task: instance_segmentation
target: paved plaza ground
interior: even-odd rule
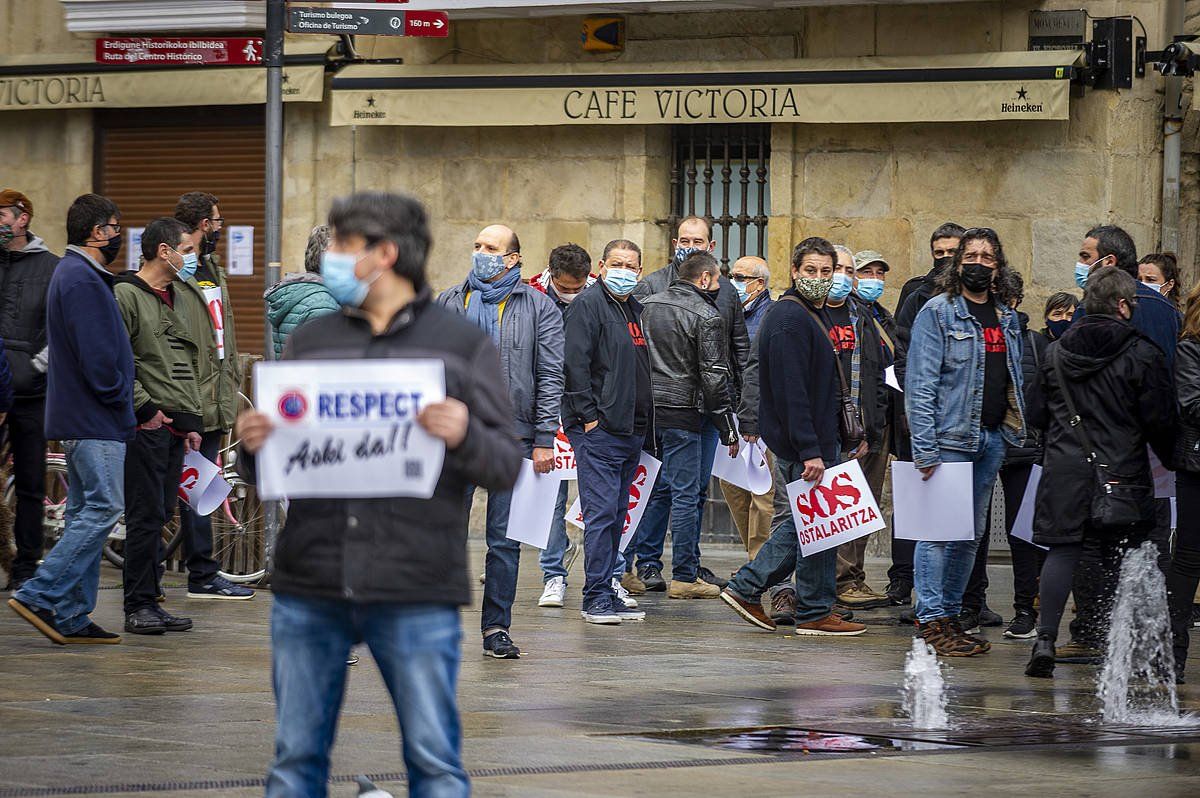
[[[938,796],[1200,796],[1200,719],[1193,728],[1171,731],[1104,729],[1096,722],[1095,667],[1061,666],[1054,681],[1029,680],[1020,673],[1031,644],[1001,639],[1000,630],[988,630],[994,650],[982,657],[954,662],[948,674],[954,729],[943,734],[916,734],[901,717],[899,688],[912,630],[886,623],[895,610],[867,612],[868,632],[859,638],[802,638],[757,630],[737,618],[719,601],[668,601],[662,593],[645,598],[648,622],[611,627],[587,626],[578,618],[581,563],[576,563],[566,610],[537,609],[541,585],[535,554],[525,551],[512,635],[527,655],[517,662],[486,659],[480,655],[478,602],[466,611],[460,699],[465,735],[465,761],[477,796]],[[260,796],[274,731],[268,638],[269,592],[248,603],[186,601],[180,576],[169,576],[168,609],[195,617],[194,631],[160,637],[127,636],[122,646],[57,648],[5,609],[0,616],[0,797],[75,795]],[[333,796],[354,796],[353,775],[371,773],[395,795],[405,795],[395,724],[385,689],[367,653],[350,677],[333,764]],[[756,752],[711,743],[736,731],[768,726],[879,734],[907,740],[950,740],[955,746],[838,754]],[[120,629],[119,573],[105,565],[97,621]],[[991,605],[1006,615],[1012,589],[1007,568],[992,567]],[[740,564],[734,548],[706,546],[706,564],[723,574]],[[1180,689],[1184,709],[1200,712],[1200,668],[1193,662],[1190,685]],[[472,560],[478,574],[483,551],[473,544]],[[882,576],[883,563],[871,563],[872,575]]]

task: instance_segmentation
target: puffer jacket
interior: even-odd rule
[[[290,275],[264,293],[264,298],[267,304],[267,316],[272,328],[272,340],[276,360],[280,358],[286,341],[298,326],[311,319],[338,311],[339,306],[325,285],[320,275],[305,272]]]
[[[536,448],[552,448],[559,425],[560,408],[564,389],[563,364],[564,338],[563,315],[550,297],[519,281],[505,302],[500,327],[500,356],[503,385],[507,388],[514,412],[516,434],[523,440],[531,440]],[[465,282],[442,293],[437,300],[437,304],[458,315],[466,315],[465,301],[469,285]]]
[[[1175,380],[1180,427],[1178,440],[1175,449],[1175,465],[1177,469],[1200,474],[1200,339],[1189,337],[1181,340],[1176,347]]]
[[[1023,345],[1021,367],[1027,420],[1025,441],[1023,445],[1010,447],[1005,460],[1005,465],[1028,465],[1041,463],[1043,454],[1044,430],[1029,420],[1041,413],[1039,406],[1042,402],[1042,387],[1040,375],[1041,364],[1046,361],[1046,349],[1050,343],[1043,334],[1028,328],[1029,318],[1024,312],[1018,311]]]
[[[1163,462],[1171,463],[1176,423],[1174,392],[1164,353],[1157,345],[1128,322],[1114,316],[1095,315],[1073,324],[1060,340],[1048,346],[1041,371],[1045,402],[1031,422],[1046,429],[1043,471],[1036,498],[1034,542],[1046,546],[1080,543],[1089,532],[1087,521],[1095,486],[1094,466],[1086,461],[1084,450],[1075,429],[1068,424],[1069,413],[1063,392],[1064,387],[1053,366],[1056,351],[1062,351],[1064,378],[1081,421],[1101,463],[1107,464],[1110,474],[1149,488],[1153,483],[1147,451],[1148,443]],[[1148,503],[1142,531],[1150,530],[1156,521],[1153,503]]]
[[[434,358],[445,363],[446,395],[466,403],[469,416],[467,435],[457,449],[447,450],[437,486],[431,499],[410,498],[334,499],[292,499],[286,523],[277,540],[272,587],[275,592],[359,603],[376,602],[467,604],[472,599],[467,565],[467,512],[463,497],[469,484],[490,490],[507,490],[514,485],[523,453],[512,432],[512,409],[503,389],[496,348],[483,332],[462,318],[433,305],[428,287],[411,303],[399,312],[383,335],[375,335],[367,318],[354,309],[323,316],[297,329],[285,347],[284,360],[318,361],[351,359]],[[240,473],[253,479],[255,460],[243,452],[237,460]]]
[[[724,323],[712,300],[692,284],[682,280],[676,282],[666,291],[647,297],[643,304],[642,327],[647,339],[651,364],[654,402],[656,410],[690,411],[710,417],[727,445],[736,439],[729,385],[730,377]]]
[[[36,399],[46,395],[46,367],[47,331],[46,310],[48,286],[60,258],[48,250],[43,240],[30,231],[28,243],[23,249],[14,251],[0,248],[0,336],[5,344],[14,394],[17,399]]]
[[[738,404],[741,396],[743,376],[750,354],[750,339],[747,329],[744,310],[736,290],[726,277],[720,276],[716,307],[725,323],[728,340],[728,352],[732,394],[731,401],[735,408]],[[667,290],[677,280],[677,266],[672,262],[640,281],[633,291],[633,296],[641,301],[653,295]]]
[[[149,421],[160,410],[172,420],[170,427],[181,432],[203,432],[201,399],[196,378],[203,344],[195,340],[192,327],[185,316],[194,310],[193,304],[174,299],[174,308],[168,307],[136,273],[128,272],[116,277],[114,288],[115,298],[130,339],[134,357],[135,375],[133,390],[134,414],[139,425]],[[172,290],[178,295],[182,284],[175,280]]]

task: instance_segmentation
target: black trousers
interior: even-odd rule
[[[210,583],[218,573],[219,567],[213,556],[213,542],[210,516],[200,516],[193,512],[185,503],[180,508],[180,521],[184,534],[182,545],[185,556],[185,563],[189,574],[188,583],[190,588],[200,588]],[[224,432],[220,430],[203,433],[200,453],[211,462],[216,462]]]
[[[43,532],[46,456],[46,441],[44,436],[45,398],[17,399],[7,415],[6,428],[12,451],[14,484],[17,501],[14,524],[14,536],[17,549],[10,576],[16,581],[24,581],[33,575],[43,554]]]
[[[892,564],[888,571],[889,583],[901,583],[909,586],[910,591],[914,582],[913,564],[916,540],[900,539],[893,536],[891,546],[891,552]],[[889,520],[889,525],[894,531],[894,515]]]
[[[1011,537],[1011,533],[1024,496],[1032,469],[1032,464],[1003,465],[999,475],[1005,502],[1005,528],[1011,552],[1014,583],[1014,608],[1017,613],[1035,614],[1034,601],[1038,594],[1038,580],[1045,558],[1045,551],[1025,541]],[[963,609],[979,612],[986,603],[986,592],[989,585],[986,568],[989,550],[990,535],[985,535],[978,548],[975,564],[963,600]]]
[[[1072,589],[1076,607],[1076,614],[1069,626],[1071,640],[1103,650],[1107,640],[1107,625],[1109,605],[1116,589],[1119,572],[1119,561],[1115,569],[1106,567],[1101,561],[1101,553],[1098,548],[1085,546],[1074,574]],[[1158,565],[1164,574],[1168,573],[1171,561],[1170,546],[1171,532],[1169,499],[1156,500],[1156,525],[1149,535],[1159,549]],[[1131,544],[1139,545],[1140,541]]]
[[[1200,474],[1180,470],[1176,475],[1177,509],[1177,522],[1175,549],[1167,579],[1174,643],[1176,671],[1183,673],[1187,657],[1192,606],[1197,588],[1200,583]]]
[[[129,614],[143,608],[155,606],[159,588],[159,562],[161,558],[161,537],[163,526],[175,511],[184,454],[184,440],[174,435],[164,427],[157,430],[138,430],[135,439],[128,444],[125,463],[126,538],[124,548],[124,612]]]

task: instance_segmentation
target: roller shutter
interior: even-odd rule
[[[264,130],[260,111],[237,108],[208,108],[204,109],[163,109],[97,115],[96,190],[118,203],[125,227],[141,227],[153,218],[172,214],[180,194],[199,189],[216,195],[225,225],[253,225],[255,275],[228,278],[239,351],[258,354],[263,352],[264,224]],[[228,263],[228,237],[223,235],[218,253]]]

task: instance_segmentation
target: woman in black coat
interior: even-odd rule
[[[1045,407],[1034,423],[1046,429],[1043,477],[1038,487],[1033,541],[1050,548],[1041,576],[1038,634],[1026,675],[1049,678],[1054,670],[1055,642],[1075,568],[1086,548],[1097,549],[1107,577],[1114,577],[1125,549],[1147,539],[1155,523],[1152,476],[1147,451],[1147,443],[1163,461],[1170,462],[1174,441],[1175,413],[1174,391],[1163,351],[1129,323],[1137,304],[1135,280],[1113,266],[1092,273],[1083,304],[1088,314],[1048,348],[1041,374]],[[1108,466],[1108,474],[1148,488],[1140,522],[1116,531],[1094,528],[1090,522],[1090,509],[1096,485],[1095,467],[1089,462],[1076,427],[1070,426],[1065,390],[1069,390],[1082,425],[1094,448],[1098,462]],[[1062,380],[1054,365],[1061,357]]]
[[[1192,622],[1192,605],[1200,578],[1200,284],[1188,296],[1181,340],[1177,348],[1175,383],[1180,421],[1180,429],[1175,452],[1177,513],[1177,524],[1175,549],[1167,580],[1171,612],[1177,682],[1183,682],[1189,642],[1189,628]]]

